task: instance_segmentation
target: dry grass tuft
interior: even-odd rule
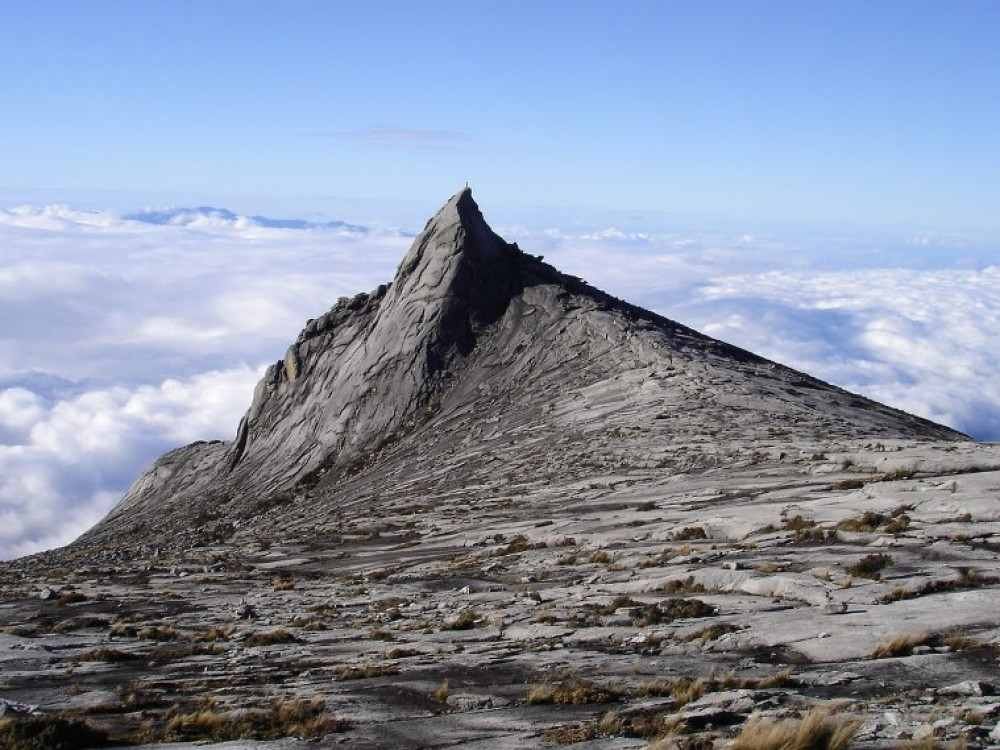
[[[656,590],[667,594],[690,593],[705,593],[705,587],[696,581],[693,575],[689,575],[686,579],[672,579],[659,586]]]
[[[59,596],[53,601],[58,605],[67,605],[87,601],[87,596],[80,592],[72,591],[66,591],[59,594]]]
[[[232,635],[236,632],[236,627],[232,625],[221,627],[214,627],[207,630],[203,633],[197,636],[197,640],[207,641],[213,643],[217,641],[228,641]]]
[[[712,750],[715,746],[714,740],[710,734],[701,734],[685,737],[678,737],[674,733],[660,738],[648,745],[646,750]]]
[[[607,712],[601,719],[598,726],[599,731],[605,735],[613,735],[622,732],[624,727],[624,721],[618,711],[613,710]]]
[[[657,603],[646,603],[634,600],[628,594],[619,594],[610,603],[603,605],[587,605],[587,609],[599,615],[609,615],[621,609],[629,609],[632,625],[640,628],[660,624],[669,623],[679,619],[711,617],[718,613],[715,608],[698,599],[692,598],[670,598]]]
[[[794,671],[794,667],[788,667],[766,677],[760,679],[757,683],[756,687],[763,689],[767,689],[783,687],[788,683]]]
[[[479,618],[475,611],[466,609],[462,611],[454,620],[447,621],[441,626],[441,630],[446,631],[468,630],[474,628]]]
[[[528,705],[550,704],[563,705],[573,705],[594,704],[612,702],[619,699],[619,694],[610,688],[598,686],[589,681],[580,679],[573,679],[568,681],[555,684],[545,683],[534,686],[525,699]]]
[[[108,734],[102,729],[79,719],[50,716],[10,718],[0,719],[0,746],[6,750],[79,750],[106,746],[108,742]]]
[[[496,557],[511,555],[535,549],[542,549],[546,547],[545,542],[534,542],[524,535],[519,534],[512,538],[507,545],[499,548],[492,555]],[[494,539],[501,542],[503,538],[500,534],[500,539]]]
[[[711,676],[704,678],[681,677],[669,680],[654,680],[641,683],[637,686],[635,693],[639,697],[654,696],[671,696],[679,707],[694,701],[708,693],[737,688],[742,689],[768,689],[787,686],[794,669],[789,667],[773,674],[759,679],[751,678],[740,678],[733,672],[719,676]]]
[[[338,666],[335,671],[339,680],[343,681],[359,679],[365,679],[398,674],[399,670],[397,667],[390,665],[383,665],[367,664],[353,667],[345,665]]]
[[[327,626],[323,619],[317,618],[298,617],[293,620],[292,625],[307,631],[322,631],[327,630]]]
[[[908,740],[898,747],[898,750],[940,750],[941,746],[935,737],[929,737],[918,740]],[[966,750],[967,744],[965,738],[960,737],[952,742],[947,746],[946,750]]]
[[[669,689],[670,694],[674,699],[678,706],[683,706],[698,699],[707,692],[708,686],[706,682],[700,679],[694,679],[683,678],[671,681]]]
[[[222,741],[254,739],[268,740],[291,736],[312,739],[343,730],[349,726],[345,721],[331,717],[326,713],[324,701],[318,697],[309,700],[303,699],[275,700],[267,708],[231,711],[220,710],[214,699],[206,700],[199,710],[183,713],[176,709],[168,712],[166,725],[157,729],[148,728],[138,740],[144,742],[186,742],[202,740]]]
[[[893,563],[893,558],[889,555],[882,553],[876,553],[867,555],[854,564],[846,566],[845,571],[851,576],[877,580],[881,579],[881,571]]]
[[[705,646],[708,642],[716,640],[725,635],[740,631],[740,627],[732,624],[723,622],[725,623],[717,623],[702,629],[685,637],[685,640],[690,641],[699,640],[702,646]]]
[[[682,541],[703,539],[707,539],[708,537],[703,527],[697,526],[692,526],[690,527],[686,527],[673,533],[673,539],[677,541]]]
[[[919,633],[903,634],[897,635],[888,641],[878,645],[869,657],[875,659],[898,657],[912,655],[914,647],[928,644],[934,639],[924,631]]]
[[[848,747],[851,740],[862,724],[861,720],[845,717],[834,717],[829,710],[820,708],[811,711],[798,720],[791,719],[774,722],[766,722],[758,716],[750,717],[732,746],[730,750],[842,750]]]
[[[947,646],[953,651],[960,651],[977,650],[983,645],[960,632],[954,631],[943,635],[940,639],[943,645]]]
[[[158,642],[176,640],[183,635],[170,625],[157,625],[145,627],[137,631],[135,635],[140,639],[145,640],[160,641]]]
[[[595,739],[598,735],[598,727],[591,721],[574,724],[563,725],[545,730],[542,734],[542,741],[562,745],[577,744]]]
[[[673,698],[679,707],[698,699],[707,692],[714,685],[700,678],[681,677],[667,681],[657,680],[642,683],[638,685],[635,693],[639,696],[669,696]]]
[[[611,557],[603,550],[597,550],[590,555],[588,559],[588,563],[601,564],[606,564],[611,562]]]
[[[979,575],[974,569],[966,568],[958,578],[948,579],[933,579],[914,589],[909,589],[903,586],[898,586],[879,600],[882,603],[891,603],[895,601],[920,597],[948,591],[968,589],[990,586],[996,584],[1000,581],[997,577]]]
[[[887,522],[887,518],[884,514],[872,511],[865,511],[861,517],[845,519],[837,524],[837,528],[844,531],[862,533],[871,533],[880,526]]]
[[[851,490],[863,488],[865,486],[865,482],[860,479],[855,479],[850,479],[840,480],[831,484],[831,489],[841,491]]]
[[[915,476],[915,472],[913,469],[900,467],[887,472],[881,477],[880,481],[886,482],[910,479]]]
[[[663,738],[674,738],[674,743],[662,746],[677,750],[707,750],[712,747],[711,742],[698,744],[693,737],[681,739],[677,738],[686,728],[682,717],[678,715],[641,714],[628,717],[622,716],[618,711],[612,710],[605,713],[599,721],[587,720],[573,724],[563,725],[547,730],[543,735],[543,740],[559,744],[574,744],[593,740],[599,737]]]
[[[78,662],[95,662],[116,663],[136,660],[140,658],[137,654],[106,648],[97,648],[81,653],[69,658],[68,660]]]
[[[300,643],[300,639],[288,631],[280,628],[273,631],[253,633],[244,640],[244,645],[248,647],[255,647],[291,643]]]
[[[435,693],[435,699],[443,705],[447,705],[450,691],[448,679],[445,679]]]

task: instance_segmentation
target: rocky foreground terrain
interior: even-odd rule
[[[0,565],[0,747],[65,747],[212,742],[222,747],[490,747],[863,748],[1000,747],[1000,449],[856,396],[611,298],[496,237],[466,189],[451,199],[415,242],[392,284],[340,303],[312,322],[263,379],[233,443],[197,443],[160,458],[104,521],[70,547]]]

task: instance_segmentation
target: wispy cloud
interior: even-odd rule
[[[428,148],[451,149],[469,146],[473,141],[470,135],[464,132],[448,130],[400,128],[396,127],[375,127],[366,129],[348,130],[320,131],[308,134],[313,137],[338,139],[358,142],[375,147],[409,148],[430,149]]]

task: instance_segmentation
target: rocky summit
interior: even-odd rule
[[[307,325],[281,359],[267,369],[231,442],[199,442],[168,453],[146,470],[107,518],[67,548],[0,565],[0,747],[22,750],[32,735],[58,747],[209,742],[225,747],[298,748],[333,745],[366,748],[555,746],[689,748],[1000,746],[1000,561],[1000,448],[866,399],[709,337],[597,290],[495,235],[467,189],[452,197],[415,240],[391,284],[340,302]]]

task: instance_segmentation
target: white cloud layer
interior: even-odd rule
[[[326,311],[338,297],[366,291],[391,278],[411,239],[352,227],[238,217],[226,212],[148,213],[163,221],[126,220],[114,214],[29,206],[0,211],[0,347],[0,557],[12,557],[69,542],[107,512],[145,465],[167,450],[196,439],[231,438],[265,363],[278,359],[308,319]],[[1000,352],[993,344],[1000,322],[1000,253],[911,232],[893,250],[837,238],[790,242],[743,234],[725,236],[634,233],[611,228],[570,234],[557,230],[499,229],[526,250],[615,294],[714,335],[843,386],[988,439],[1000,439],[1000,388],[995,384]]]

